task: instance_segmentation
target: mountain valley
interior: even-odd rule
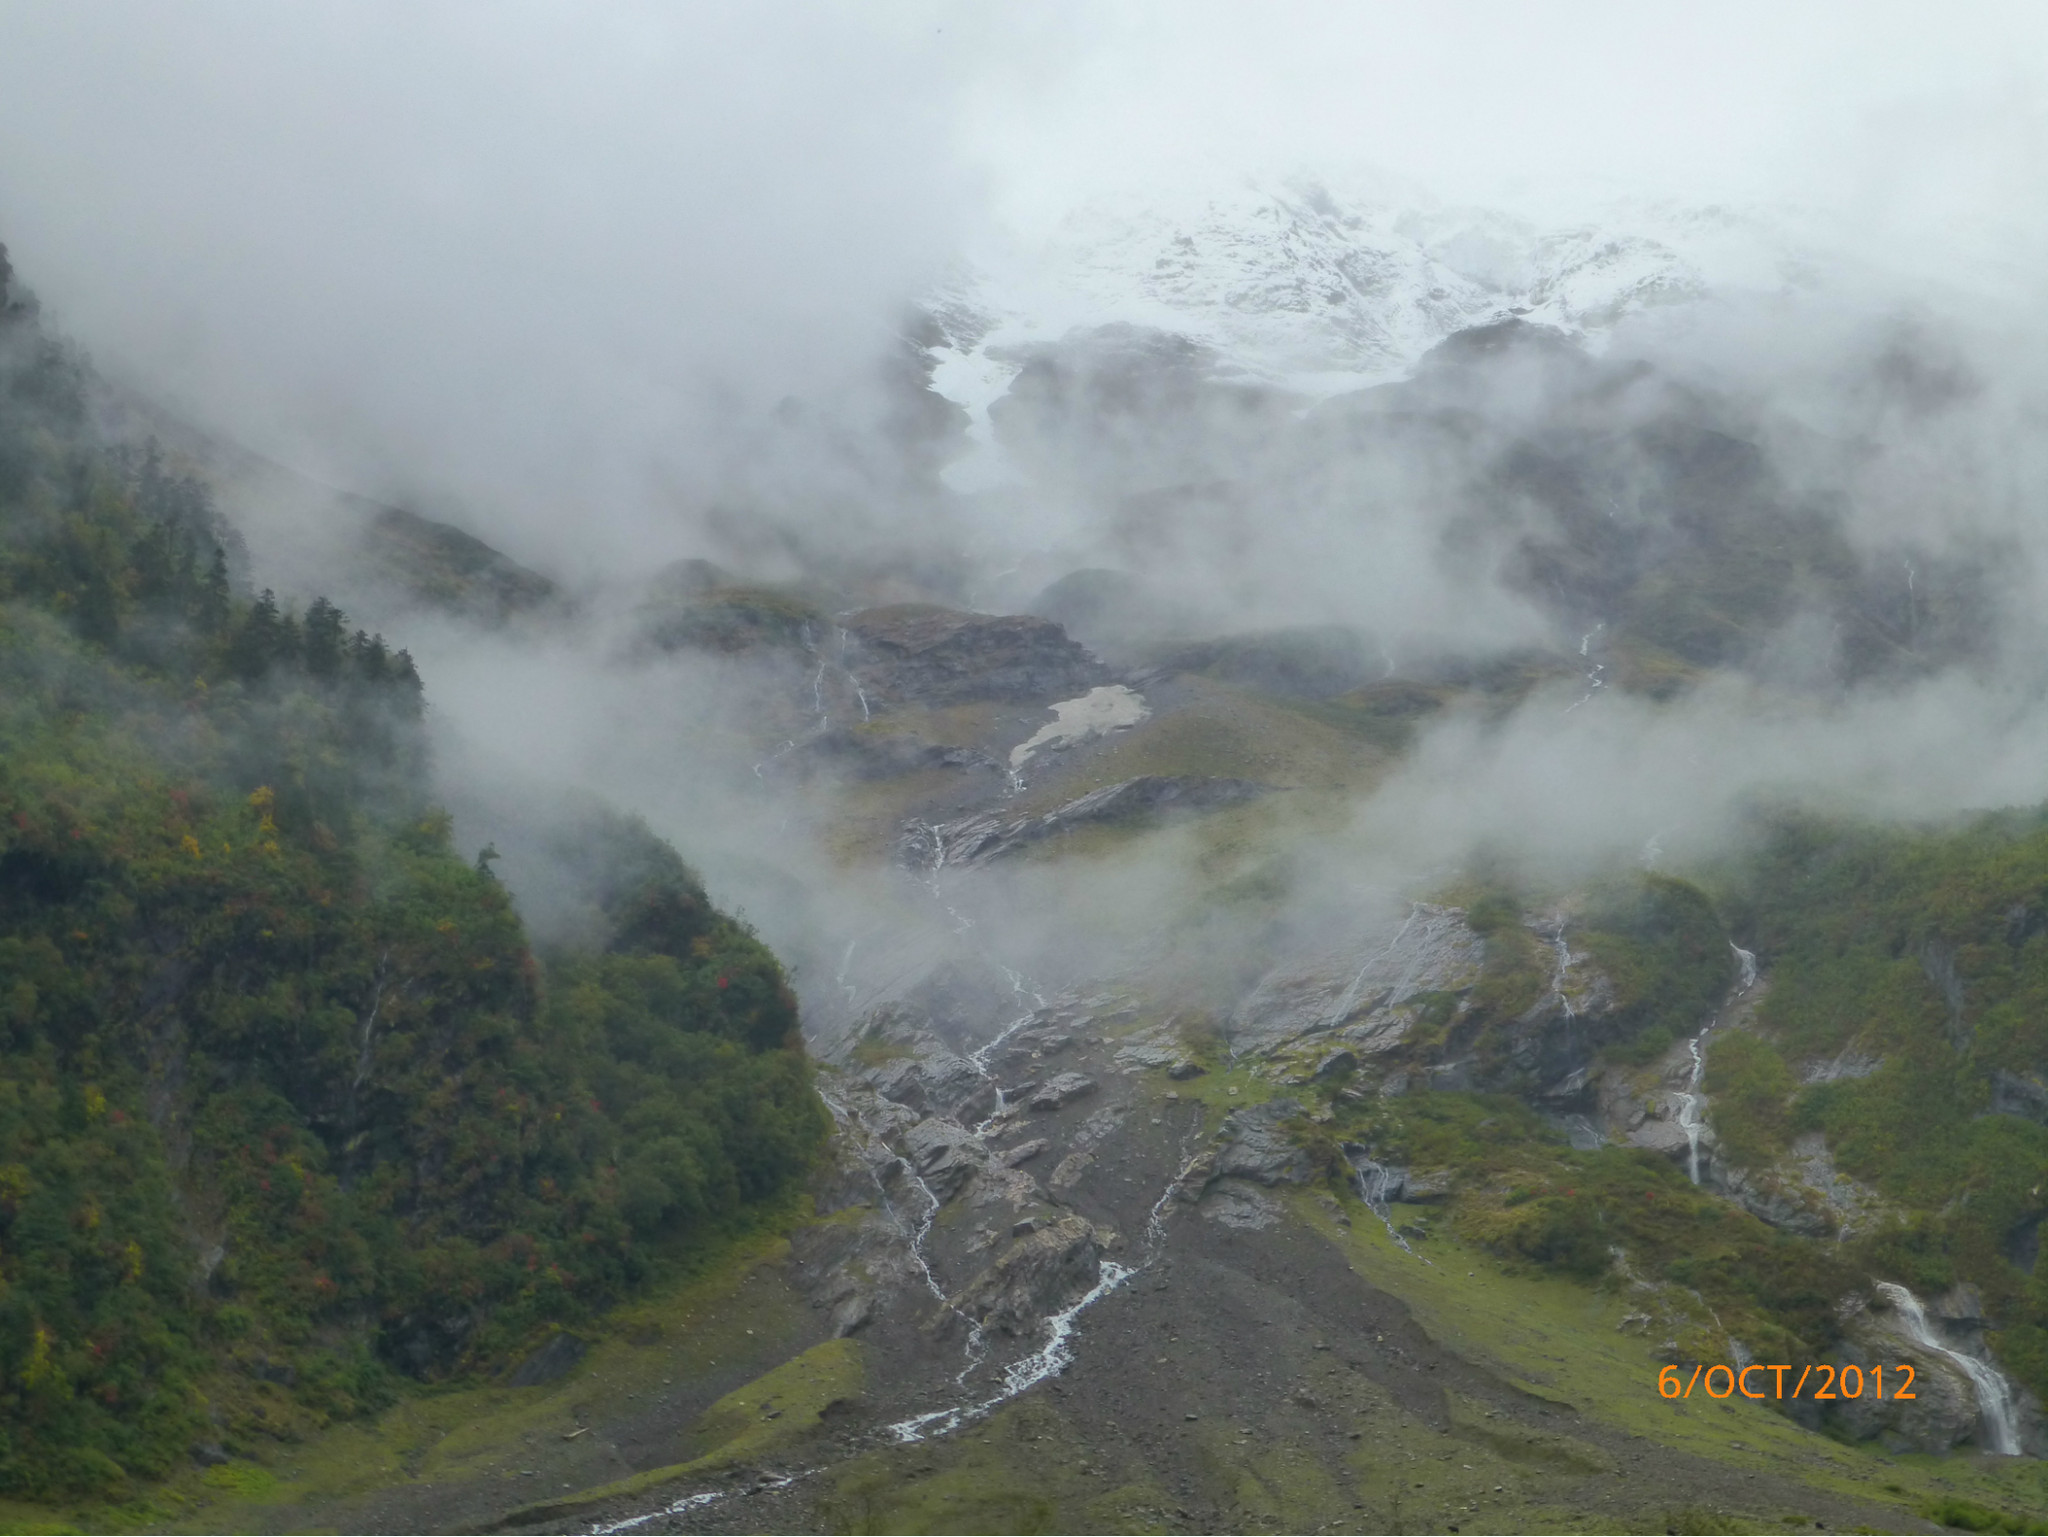
[[[1899,322],[1855,356],[1854,431],[1636,345],[1643,316],[1713,326],[1722,280],[1679,239],[1754,238],[1747,216],[1657,213],[1650,236],[1358,207],[1297,188],[1070,224],[1057,304],[983,278],[934,298],[894,379],[925,436],[888,496],[919,516],[822,534],[765,494],[731,546],[579,587],[425,514],[337,492],[138,408],[95,377],[7,278],[0,414],[0,986],[9,1005],[0,1152],[0,1518],[23,1529],[627,1531],[2034,1530],[2047,1521],[2048,821],[2035,751],[2043,695],[2024,524],[1893,517],[1921,460],[1988,387],[1936,333]],[[1663,1392],[1659,1382],[1761,1366],[1913,1374],[1914,1396]]]

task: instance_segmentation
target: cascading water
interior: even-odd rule
[[[1590,646],[1605,630],[1605,621],[1598,623],[1581,637],[1579,654],[1587,664],[1585,675],[1587,690],[1585,694],[1565,710],[1569,713],[1592,699],[1597,691],[1604,687],[1605,665],[1591,659]]]
[[[872,719],[868,698],[858,677],[845,663],[844,658],[851,644],[847,631],[842,627],[837,627],[840,659],[839,668],[853,688],[861,708],[863,723]]]
[[[1385,947],[1365,962],[1339,999],[1323,1028],[1334,1028],[1343,1023],[1354,1006],[1365,978],[1373,968],[1399,946],[1422,909],[1422,903],[1411,903],[1409,912],[1401,927]]]
[[[1361,1200],[1383,1223],[1391,1239],[1405,1252],[1427,1264],[1432,1263],[1414,1251],[1392,1222],[1388,1194],[1394,1172],[1362,1152],[1352,1152],[1347,1148],[1346,1155],[1353,1168]]]
[[[815,735],[823,735],[829,728],[830,718],[823,701],[822,688],[828,660],[823,650],[815,644],[808,623],[803,626],[801,637],[804,648],[817,659],[811,682],[815,714],[817,718]]]
[[[1021,1002],[1028,993],[1034,1007],[1016,1016],[993,1037],[964,1058],[974,1071],[994,1088],[995,1102],[991,1112],[972,1128],[975,1135],[985,1136],[1008,1107],[1006,1093],[996,1081],[990,1062],[995,1053],[1020,1029],[1036,1017],[1036,1012],[1047,1007],[1044,996],[1028,987],[1020,973],[1000,963],[993,963],[1006,976],[1011,985],[1013,995]]]
[[[945,895],[941,878],[948,854],[943,835],[938,826],[928,822],[918,821],[911,826],[912,835],[922,840],[930,852],[923,883],[933,899],[953,921],[955,934],[963,934],[975,927],[973,920],[958,910]]]
[[[963,1381],[986,1357],[986,1339],[978,1323],[960,1311],[944,1290],[930,1264],[927,1247],[932,1229],[943,1203],[919,1172],[905,1159],[899,1159],[854,1113],[820,1090],[820,1098],[841,1125],[858,1136],[877,1157],[868,1161],[883,1211],[906,1233],[910,1255],[934,1298],[968,1326],[967,1363],[955,1381]],[[922,1216],[910,1223],[899,1213],[877,1168],[895,1161],[926,1204]]]
[[[848,981],[848,972],[859,940],[855,939],[848,942],[835,975],[835,984],[846,994],[849,1006],[853,1005],[857,999],[857,988]]]
[[[1146,1227],[1148,1246],[1145,1256],[1133,1267],[1102,1259],[1095,1284],[1084,1295],[1044,1320],[1048,1335],[1043,1347],[1004,1367],[1001,1387],[987,1397],[920,1414],[885,1427],[898,1444],[911,1444],[950,1433],[980,1420],[1034,1386],[1064,1372],[1073,1362],[1076,1322],[1081,1314],[1151,1266],[1158,1257],[1165,1239],[1164,1216],[1179,1186],[1178,1176],[1152,1205]],[[710,1491],[685,1496],[655,1510],[588,1529],[594,1537],[632,1531],[654,1521],[701,1508],[740,1494],[757,1494],[782,1489],[825,1470],[823,1465],[778,1475],[744,1489]],[[913,1251],[928,1283],[944,1305],[958,1312],[937,1285],[920,1247],[931,1226],[929,1216],[913,1233]],[[875,1140],[856,1115],[821,1090],[821,1097],[836,1119],[871,1142]],[[955,1380],[960,1383],[986,1356],[974,1353],[982,1332],[970,1322],[970,1363]],[[917,1185],[928,1197],[932,1193],[911,1171]]]
[[[1564,927],[1561,922],[1552,942],[1556,963],[1552,984],[1552,989],[1568,1021],[1576,1018],[1576,1013],[1565,990],[1566,973],[1576,958],[1569,949]]]
[[[1698,1092],[1704,1071],[1704,1042],[1720,1020],[1718,1013],[1700,1032],[1686,1042],[1691,1062],[1685,1090],[1680,1093],[1679,1124],[1688,1141],[1688,1177],[1694,1185],[1700,1184],[1699,1161],[1700,1136],[1704,1126],[1704,1097]],[[1748,992],[1759,978],[1755,954],[1729,942],[1739,966],[1739,980],[1729,999],[1731,1005]]]
[[[1065,1371],[1075,1358],[1072,1343],[1076,1321],[1082,1313],[1157,1261],[1165,1240],[1165,1214],[1180,1187],[1179,1173],[1150,1208],[1146,1225],[1147,1251],[1141,1260],[1129,1267],[1106,1260],[1099,1261],[1098,1280],[1082,1297],[1045,1319],[1048,1341],[1038,1350],[1005,1367],[1001,1389],[983,1400],[932,1411],[892,1424],[886,1428],[901,1443],[914,1443],[934,1434],[944,1435],[982,1418],[1035,1385]]]
[[[917,1415],[885,1427],[899,1443],[909,1444],[951,1432],[981,1418],[1033,1386],[1065,1370],[1074,1359],[1071,1343],[1076,1318],[1099,1300],[1117,1289],[1150,1262],[1150,1256],[1136,1267],[1125,1267],[1106,1260],[1100,1261],[1096,1284],[1082,1297],[1045,1320],[1049,1333],[1047,1343],[1039,1350],[1005,1367],[1002,1388],[986,1399]]]
[[[718,1490],[685,1496],[662,1508],[616,1522],[596,1525],[589,1529],[592,1537],[606,1537],[634,1530],[651,1522],[717,1503],[736,1491]],[[761,1488],[766,1489],[784,1487],[817,1470],[807,1470],[803,1473],[787,1476]]]
[[[1889,1282],[1877,1282],[1876,1289],[1898,1315],[1906,1333],[1918,1346],[1954,1365],[1969,1379],[1975,1394],[1987,1449],[1997,1455],[2016,1456],[2022,1454],[2017,1427],[2017,1410],[2011,1386],[1994,1366],[1947,1346],[1935,1334],[1917,1297],[1905,1286]]]
[[[1701,1115],[1701,1097],[1697,1090],[1704,1071],[1703,1043],[1712,1025],[1686,1042],[1691,1061],[1686,1088],[1680,1095],[1681,1104],[1678,1120],[1688,1142],[1688,1176],[1691,1183],[1698,1185],[1700,1181],[1699,1162],[1699,1144],[1703,1123]]]

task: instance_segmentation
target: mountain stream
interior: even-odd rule
[[[1918,1298],[1904,1285],[1880,1281],[1875,1288],[1900,1316],[1906,1335],[1923,1349],[1955,1366],[1971,1382],[1989,1450],[1997,1455],[2012,1456],[2022,1455],[2017,1426],[2017,1410],[2011,1386],[1994,1366],[1947,1346],[1937,1337]]]
[[[1074,1363],[1077,1321],[1084,1312],[1150,1267],[1161,1253],[1166,1237],[1165,1216],[1179,1186],[1179,1173],[1151,1206],[1146,1228],[1147,1249],[1135,1265],[1125,1266],[1106,1259],[1099,1260],[1097,1280],[1081,1297],[1041,1320],[1047,1339],[1038,1349],[1004,1366],[995,1391],[885,1425],[884,1430],[896,1444],[912,1444],[951,1434],[982,1419],[1031,1388],[1067,1370]],[[967,1318],[939,1285],[925,1249],[941,1201],[905,1160],[906,1175],[930,1205],[920,1219],[907,1223],[882,1191],[883,1205],[906,1232],[912,1257],[938,1303],[968,1322],[967,1363],[954,1380],[960,1387],[987,1358],[986,1335],[977,1323]],[[826,1463],[765,1477],[745,1487],[688,1494],[652,1511],[588,1528],[593,1537],[607,1537],[731,1498],[775,1491],[827,1470],[832,1464]],[[820,1095],[841,1125],[867,1143],[886,1149],[855,1113],[828,1096]]]
[[[1678,1122],[1688,1142],[1688,1177],[1695,1186],[1700,1183],[1699,1145],[1704,1125],[1704,1096],[1698,1091],[1704,1072],[1704,1043],[1721,1018],[1718,1012],[1697,1034],[1686,1042],[1690,1063],[1685,1089],[1679,1093],[1680,1106]],[[1758,974],[1755,954],[1731,943],[1730,947],[1741,966],[1739,980],[1728,1001],[1730,1007],[1755,985]]]

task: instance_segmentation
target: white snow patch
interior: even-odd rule
[[[1015,773],[1041,749],[1059,749],[1139,723],[1150,716],[1150,708],[1142,696],[1123,684],[1093,688],[1085,696],[1051,705],[1056,718],[1010,752],[1010,768]]]

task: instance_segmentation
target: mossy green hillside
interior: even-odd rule
[[[486,858],[461,858],[428,794],[421,681],[410,660],[318,598],[298,614],[232,580],[234,539],[202,486],[156,452],[100,442],[87,407],[91,375],[18,304],[0,313],[0,1282],[0,1494],[51,1499],[117,1495],[182,1467],[195,1444],[236,1452],[379,1408],[417,1383],[496,1365],[549,1327],[586,1319],[723,1235],[805,1172],[830,1123],[810,1090],[790,992],[774,959],[745,928],[715,911],[684,862],[636,823],[599,814],[563,832],[582,852],[607,931],[589,951],[538,958]]]
[[[1929,1292],[1966,1279],[1982,1288],[1998,1357],[2031,1391],[2048,1394],[2048,1267],[2026,1265],[2027,1240],[2048,1213],[2048,1011],[2048,813],[1995,814],[1924,828],[1877,827],[1786,813],[1765,825],[1754,857],[1715,875],[1723,906],[1746,928],[1771,977],[1754,1034],[1717,1042],[1709,1052],[1707,1086],[1730,1157],[1765,1167],[1803,1131],[1823,1132],[1837,1166],[1912,1215],[1887,1235],[1880,1274]],[[1840,1059],[1849,1072],[1807,1072]]]
[[[1401,1298],[1433,1338],[1529,1390],[1644,1441],[1752,1472],[1767,1470],[1828,1493],[1898,1507],[1903,1519],[1941,1498],[1963,1498],[2037,1521],[2048,1512],[2048,1474],[2033,1460],[1886,1454],[1874,1445],[1844,1446],[1752,1401],[1664,1399],[1656,1388],[1660,1341],[1630,1327],[1627,1316],[1643,1305],[1632,1291],[1599,1288],[1507,1258],[1454,1232],[1438,1231],[1406,1253],[1391,1240],[1380,1222],[1351,1198],[1334,1205],[1306,1192],[1295,1201],[1295,1211],[1339,1244],[1364,1280]],[[1748,1513],[1757,1530],[1785,1530],[1793,1516],[1810,1525],[1809,1513],[1763,1507]],[[1739,1512],[1721,1511],[1710,1524],[1672,1529],[1743,1530]],[[1428,1208],[1396,1206],[1397,1222],[1426,1215]]]

